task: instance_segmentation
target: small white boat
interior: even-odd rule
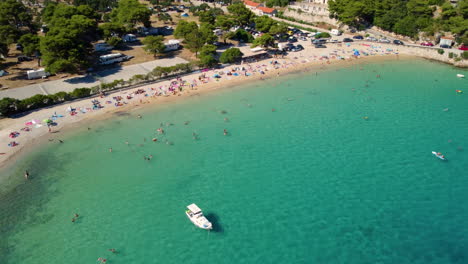
[[[195,204],[191,204],[187,206],[188,210],[186,210],[186,214],[193,224],[200,228],[208,230],[212,230],[212,223],[208,221],[206,217],[203,214],[200,208]]]
[[[464,78],[465,76],[462,74],[457,74],[456,76],[460,78]]]
[[[432,154],[436,156],[438,158],[442,160],[446,160],[443,154],[442,156],[442,153],[433,151],[432,151]]]

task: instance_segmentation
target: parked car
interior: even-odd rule
[[[468,50],[468,46],[464,45],[462,45],[457,49],[467,51]]]
[[[312,40],[312,44],[322,44],[326,43],[327,40],[325,39],[314,39],[316,40]]]
[[[306,41],[307,41],[307,38],[305,36],[301,36],[300,35],[299,40]]]
[[[302,45],[298,44],[298,45],[292,48],[291,47],[291,51],[296,52],[300,51],[304,49]]]
[[[442,48],[449,49],[451,49],[451,46],[446,44],[443,44],[439,46]]]
[[[373,37],[367,37],[366,40],[369,41],[373,41],[374,42],[378,41],[377,38]]]
[[[284,50],[288,51],[294,48],[295,47],[294,44],[290,43],[287,43],[285,46]]]
[[[389,40],[385,38],[383,38],[379,39],[379,42],[382,43],[390,43],[390,40]]]
[[[349,38],[345,38],[344,37],[343,42],[353,42],[353,40]]]
[[[31,61],[34,59],[32,58],[27,56],[21,55],[19,56],[18,56],[17,60],[18,62]]]
[[[430,42],[423,42],[419,45],[425,46],[429,46],[430,47],[434,46],[434,44]]]
[[[288,38],[288,42],[291,43],[297,42],[298,41],[296,37],[292,36]]]
[[[399,45],[403,45],[405,44],[401,41],[399,40],[395,40],[394,39],[393,44]]]
[[[357,35],[352,37],[353,39],[362,40],[364,39],[364,37],[360,35]]]
[[[330,42],[335,43],[340,42],[336,39],[332,39],[331,41],[330,39]]]
[[[313,47],[318,48],[326,48],[326,46],[322,44],[317,44]]]

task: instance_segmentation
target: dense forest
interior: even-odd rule
[[[458,42],[468,43],[468,0],[459,0],[457,4],[453,5],[449,2],[445,0],[329,0],[329,7],[331,16],[352,27],[360,29],[373,25],[377,26],[383,29],[414,38],[418,37],[419,32],[425,32],[428,36],[433,35],[438,32],[451,32],[456,36]]]

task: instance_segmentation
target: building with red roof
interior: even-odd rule
[[[263,4],[255,2],[248,0],[243,0],[244,3],[246,7],[256,14],[262,16],[262,15],[275,16],[277,12],[276,10],[272,8],[264,7]]]
[[[244,0],[244,3],[247,7],[252,8],[256,8],[260,6],[261,4],[259,3],[247,0]]]
[[[276,9],[272,8],[265,7],[261,6],[260,6],[256,8],[260,11],[260,15],[275,16],[277,12]]]

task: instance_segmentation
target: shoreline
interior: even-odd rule
[[[236,87],[253,81],[268,80],[287,75],[315,71],[329,70],[330,68],[348,66],[369,62],[405,59],[413,56],[394,54],[379,55],[341,60],[337,58],[326,60],[319,59],[311,61],[302,56],[288,57],[281,59],[270,58],[249,64],[245,63],[243,65],[249,65],[254,69],[265,69],[264,75],[258,73],[247,76],[240,76],[227,79],[225,75],[219,80],[213,79],[193,89],[188,88],[174,95],[156,96],[135,95],[123,106],[115,107],[110,104],[99,110],[89,111],[85,114],[80,112],[76,115],[70,117],[65,111],[65,104],[35,111],[19,118],[13,119],[8,118],[0,121],[1,130],[0,135],[0,153],[7,153],[0,156],[0,170],[11,167],[25,155],[29,153],[29,149],[37,147],[53,138],[64,137],[81,126],[85,120],[92,123],[111,119],[117,112],[129,113],[150,107],[172,103],[195,95],[199,96],[216,91],[221,91],[231,87]],[[53,115],[56,112],[65,116],[57,119],[57,125],[52,128],[53,133],[49,133],[46,126],[32,128],[30,132],[21,131],[25,123],[33,119],[42,120]],[[148,90],[157,86],[167,85],[172,81],[166,80],[160,82],[109,94],[104,98],[98,98],[102,101],[118,96],[124,97],[131,94],[140,89]],[[90,98],[70,103],[67,105],[91,105],[91,101],[97,98]],[[11,131],[20,131],[20,137],[12,139],[8,137]],[[278,61],[281,67],[277,69],[272,68],[269,62],[274,60]],[[183,79],[195,78],[201,73],[193,73],[183,77]],[[20,144],[15,147],[7,147],[8,143],[14,140]],[[225,68],[234,68],[242,66],[231,65]],[[212,76],[214,71],[208,71],[207,75]]]

